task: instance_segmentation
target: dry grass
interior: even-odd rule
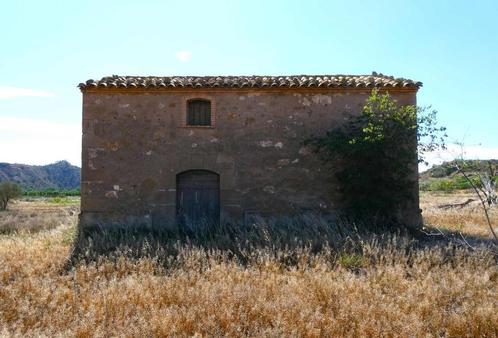
[[[405,238],[387,237],[374,237],[355,243],[354,250],[337,252],[327,249],[313,254],[309,248],[283,250],[259,249],[243,252],[247,260],[242,264],[227,252],[176,245],[177,256],[154,255],[134,259],[124,252],[89,263],[81,262],[69,269],[65,268],[75,233],[74,216],[61,216],[62,225],[37,232],[8,233],[0,236],[0,336],[131,336],[294,336],[317,337],[397,336],[498,337],[498,269],[496,258],[488,248],[481,247],[475,251],[443,243],[420,246]],[[437,217],[437,210],[425,215],[441,222],[454,219],[450,215]],[[17,205],[26,211],[30,205]],[[431,195],[429,203],[435,203]]]
[[[421,207],[423,210],[424,223],[444,229],[454,231],[459,231],[467,235],[483,237],[484,238],[491,238],[491,233],[487,224],[486,219],[479,201],[474,194],[467,192],[445,193],[423,192],[421,195]],[[498,208],[495,207],[489,210],[493,226],[498,233]],[[456,204],[465,202],[469,199],[476,200],[462,208],[458,207],[445,209],[440,208],[440,206],[452,204]]]
[[[5,234],[14,232],[19,233],[27,233],[51,229],[59,226],[63,224],[70,224],[75,225],[76,217],[79,211],[79,206],[72,203],[61,204],[53,203],[52,199],[38,198],[32,198],[14,201],[8,205],[8,210],[4,212],[0,212],[0,234]]]

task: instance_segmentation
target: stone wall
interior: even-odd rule
[[[220,174],[221,218],[225,220],[231,217],[240,219],[251,213],[286,215],[310,210],[328,213],[341,208],[341,198],[337,191],[332,171],[326,170],[314,154],[301,144],[304,139],[312,134],[318,135],[345,122],[350,115],[360,113],[371,91],[350,89],[240,89],[140,90],[85,90],[83,97],[83,149],[82,153],[81,210],[83,223],[93,223],[112,218],[124,220],[141,219],[147,223],[175,222],[176,174],[189,169],[207,169]],[[212,101],[213,127],[185,127],[186,101],[192,98],[204,98]],[[398,90],[389,92],[401,104],[415,104],[416,90]],[[415,223],[419,221],[418,192],[414,187],[417,200],[407,208],[407,222]]]

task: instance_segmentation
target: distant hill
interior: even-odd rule
[[[0,182],[7,181],[13,181],[21,185],[23,189],[45,189],[49,188],[58,189],[74,189],[80,187],[80,168],[72,165],[66,161],[60,161],[52,164],[41,166],[20,164],[0,163]]]
[[[478,173],[486,173],[493,176],[494,180],[498,182],[498,160],[494,159],[492,160],[456,160],[436,165],[424,172],[420,174],[419,179],[420,190],[437,190],[448,191],[464,189],[468,189],[472,187],[468,182],[456,169],[456,163],[477,183],[478,181]]]

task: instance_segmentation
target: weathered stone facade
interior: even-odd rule
[[[169,224],[175,222],[177,197],[177,174],[196,168],[218,173],[221,220],[242,219],[251,214],[274,215],[288,215],[310,210],[327,213],[341,210],[341,197],[335,188],[334,176],[301,142],[312,134],[318,135],[345,122],[349,116],[360,113],[372,89],[367,87],[308,87],[300,86],[232,88],[203,86],[195,87],[113,88],[82,86],[83,98],[83,120],[81,198],[81,224],[103,223],[112,221]],[[186,127],[187,101],[195,97],[211,101],[211,127]],[[380,88],[388,91],[401,105],[416,104],[417,86]],[[414,187],[415,199],[404,212],[405,221],[412,225],[419,224],[418,189]]]

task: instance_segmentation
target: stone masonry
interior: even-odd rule
[[[80,86],[83,96],[83,122],[81,194],[81,221],[83,225],[117,222],[141,222],[158,225],[174,223],[177,211],[177,174],[198,168],[219,174],[220,221],[245,219],[249,215],[291,215],[305,211],[328,213],[341,210],[341,197],[335,187],[334,176],[301,141],[311,135],[319,135],[344,123],[350,115],[360,114],[373,87],[389,92],[401,105],[416,104],[416,93],[421,83],[374,74],[363,78],[353,76],[353,83],[331,76],[326,78],[328,82],[319,77],[301,78],[255,77],[234,78],[230,77],[176,78],[107,77],[99,81],[90,80]],[[189,99],[205,99],[211,102],[211,126],[186,126],[187,103]],[[415,200],[402,212],[406,223],[416,227],[420,223],[418,188],[414,187]]]

